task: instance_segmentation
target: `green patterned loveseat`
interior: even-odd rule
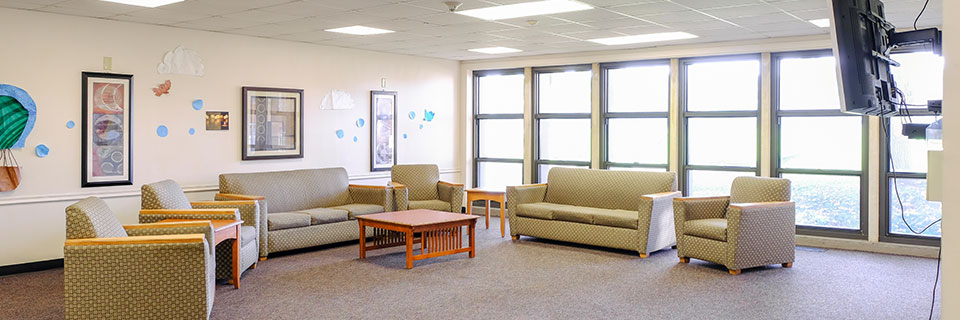
[[[345,168],[321,168],[270,172],[221,174],[219,178],[219,192],[215,199],[220,201],[237,200],[257,200],[261,216],[266,216],[266,232],[260,231],[261,242],[266,241],[266,247],[261,249],[260,255],[262,260],[270,253],[359,239],[358,225],[356,216],[393,210],[393,191],[384,186],[350,185]]]
[[[550,170],[547,184],[542,184],[507,187],[506,199],[511,235],[515,241],[522,235],[592,245],[637,251],[642,258],[655,251],[670,247],[676,243],[672,200],[681,194],[677,191],[676,174],[671,172],[641,172],[567,168],[557,167]]]

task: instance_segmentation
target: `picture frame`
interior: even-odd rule
[[[223,111],[205,111],[205,129],[208,131],[225,131],[229,130],[230,126],[229,112]]]
[[[132,121],[133,97],[133,75],[92,72],[82,72],[81,129],[82,148],[81,163],[81,187],[95,187],[133,185]]]
[[[396,149],[397,143],[396,136],[397,92],[393,91],[371,91],[370,124],[371,135],[370,142],[370,158],[371,172],[376,171],[390,171],[397,161],[396,160],[397,153]]]
[[[242,160],[259,160],[280,159],[303,158],[303,89],[270,88],[260,87],[242,87]]]

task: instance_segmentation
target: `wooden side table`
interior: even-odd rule
[[[504,213],[505,203],[505,191],[491,190],[475,188],[466,190],[467,198],[467,206],[466,213],[471,215],[473,201],[483,200],[485,204],[485,217],[486,229],[489,229],[490,209],[491,201],[500,203],[500,225],[501,237],[505,237],[505,217]]]
[[[232,276],[231,283],[239,290],[240,266],[239,256],[240,234],[240,228],[243,221],[241,220],[209,220],[213,226],[215,241],[215,246],[228,239],[234,239],[232,250]],[[165,219],[158,222],[174,222],[197,221],[199,220],[185,219]]]

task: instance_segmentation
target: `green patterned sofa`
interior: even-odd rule
[[[258,202],[261,217],[266,216],[266,229],[261,224],[260,242],[266,241],[266,247],[261,249],[260,255],[262,260],[270,253],[359,239],[358,225],[356,216],[393,210],[393,191],[384,186],[350,185],[346,170],[342,168],[321,168],[270,172],[221,174],[219,178],[219,192],[216,196],[217,201],[254,200]]]
[[[671,172],[641,172],[567,168],[558,167],[550,170],[547,184],[542,184],[507,187],[506,199],[511,235],[515,241],[522,235],[592,245],[637,251],[643,259],[651,253],[676,244],[672,200],[681,194],[677,191],[676,174]]]

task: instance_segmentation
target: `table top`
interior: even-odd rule
[[[388,223],[407,226],[421,226],[451,222],[475,220],[479,218],[478,216],[422,209],[413,210],[389,212],[356,216],[358,220],[364,220]]]
[[[471,189],[467,189],[466,192],[471,193],[477,193],[496,194],[503,194],[506,192],[503,190],[487,189],[477,188],[473,188]]]
[[[235,226],[242,223],[242,220],[207,220],[185,219],[166,219],[159,221],[160,223],[171,222],[183,222],[206,221],[210,221],[213,226],[214,231],[220,231],[227,228]]]

